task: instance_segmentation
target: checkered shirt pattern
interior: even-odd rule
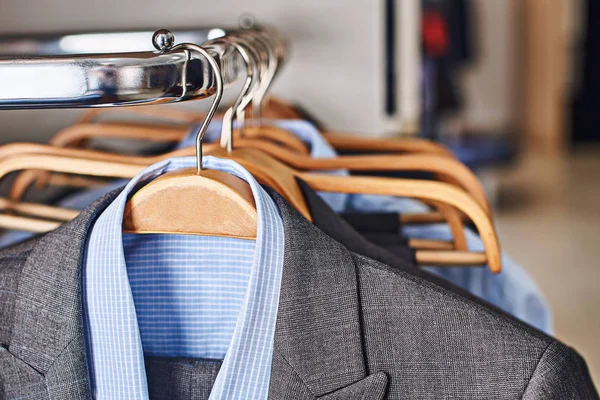
[[[258,214],[257,241],[239,239],[175,235],[132,235],[122,233],[122,219],[127,199],[139,186],[169,171],[195,166],[195,158],[178,158],[161,162],[146,169],[128,183],[123,192],[102,214],[93,226],[86,252],[83,276],[83,295],[87,353],[95,399],[149,399],[143,355],[183,356],[222,359],[223,363],[209,399],[267,399],[283,261],[284,235],[281,217],[274,202],[250,174],[236,162],[205,156],[203,164],[205,168],[228,172],[248,182],[254,195]]]

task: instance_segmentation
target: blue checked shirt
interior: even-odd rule
[[[218,359],[223,360],[209,399],[267,399],[283,262],[284,235],[282,220],[273,201],[249,173],[237,163],[212,157],[204,157],[204,168],[221,170],[237,176],[249,183],[255,199],[258,213],[257,241],[230,238],[167,234],[122,234],[122,221],[124,208],[128,198],[141,183],[145,183],[169,171],[195,166],[195,158],[178,158],[158,163],[146,169],[128,183],[124,190],[102,214],[92,228],[86,252],[83,279],[84,327],[94,399],[148,399],[148,390],[143,356],[167,356]]]

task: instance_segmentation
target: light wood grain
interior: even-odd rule
[[[152,233],[198,235],[229,237],[245,239],[256,239],[257,225],[257,213],[252,191],[248,184],[236,176],[221,171],[211,170],[203,170],[198,175],[196,169],[184,169],[165,174],[143,187],[131,197],[126,206],[123,221],[123,230],[129,233]]]

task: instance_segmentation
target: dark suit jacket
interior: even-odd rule
[[[402,225],[400,221],[400,214],[388,212],[374,213],[371,212],[367,213],[345,212],[339,214],[340,216],[355,229],[360,232],[369,232],[386,233],[398,235],[402,229]]]
[[[430,399],[434,398],[513,399],[597,399],[584,361],[572,349],[537,331],[470,301],[407,271],[394,268],[352,252],[307,221],[281,197],[274,195],[283,219],[285,235],[284,265],[269,395],[270,399]],[[94,204],[74,220],[43,236],[0,252],[0,399],[90,399],[90,384],[84,356],[81,305],[81,266],[86,239],[93,221],[117,195],[113,192]]]

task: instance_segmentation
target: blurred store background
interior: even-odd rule
[[[90,2],[73,0],[0,0],[0,32],[7,34],[22,33],[123,30],[236,25],[242,13],[249,13],[261,22],[272,23],[284,31],[290,41],[292,56],[273,89],[275,95],[301,106],[311,118],[328,129],[371,136],[417,135],[445,142],[481,177],[495,206],[495,213],[502,246],[535,277],[552,307],[556,336],[583,353],[596,380],[600,384],[600,346],[596,345],[600,329],[600,269],[597,264],[600,259],[600,213],[597,200],[600,196],[600,23],[600,3],[596,0],[303,0],[231,0],[216,2],[143,0]],[[46,142],[58,130],[75,122],[80,110],[36,110],[0,112],[1,143],[20,140]],[[207,103],[181,105],[185,107],[208,107]]]

